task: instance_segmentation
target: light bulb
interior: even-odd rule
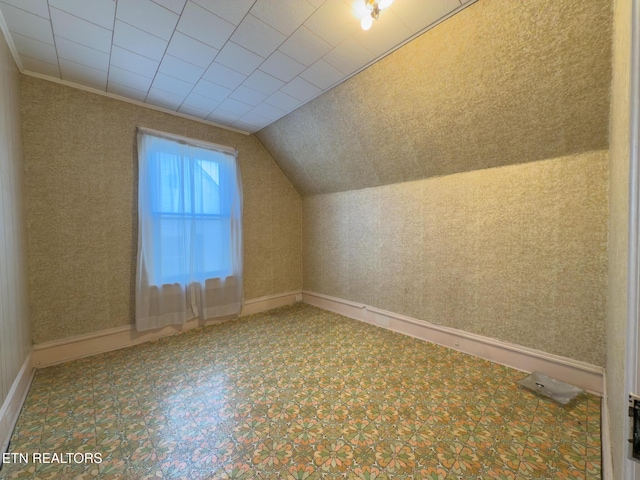
[[[390,7],[394,0],[381,0],[378,5],[379,9],[382,10],[387,8]]]
[[[361,21],[361,28],[366,31],[370,29],[373,23],[373,19],[372,17],[367,15],[368,16],[363,17]]]

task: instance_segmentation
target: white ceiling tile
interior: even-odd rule
[[[363,8],[364,0],[47,0],[7,0],[0,0],[0,7],[26,69],[108,91],[120,95],[158,105],[196,117],[233,125],[247,131],[256,131],[322,93],[355,72],[461,6],[460,0],[399,0],[383,13],[370,31],[361,31],[357,10]]]
[[[156,3],[178,14],[180,14],[185,6],[186,0],[152,0]]]
[[[49,9],[48,5],[47,0],[2,0],[0,3],[0,10],[4,9],[3,8],[2,4],[8,4],[20,9],[47,19],[51,18],[49,17]]]
[[[236,123],[242,122],[242,123],[254,126],[263,126],[271,122],[270,120],[262,116],[252,112],[249,112],[241,117]]]
[[[109,55],[105,53],[71,41],[60,37],[56,37],[56,47],[59,57],[77,63],[93,68],[105,71],[107,71],[109,67]]]
[[[232,42],[227,42],[216,58],[216,62],[243,74],[248,75],[252,73],[264,60],[262,57]]]
[[[357,41],[362,44],[377,57],[389,51],[407,39],[414,33],[402,22],[392,10],[389,9],[382,12],[372,28],[367,31],[361,29],[353,36]]]
[[[327,43],[304,26],[302,26],[280,46],[278,50],[286,54],[297,61],[307,66],[311,65],[318,59],[331,50],[332,46]]]
[[[180,107],[185,97],[175,93],[164,91],[160,89],[152,87],[147,95],[146,102],[149,103],[172,110],[176,110]]]
[[[267,95],[271,95],[284,85],[284,82],[273,77],[259,70],[257,70],[245,80],[244,85],[256,91],[263,93]]]
[[[189,105],[183,103],[178,110],[179,112],[199,118],[204,119],[211,113],[211,110],[205,110]]]
[[[284,54],[279,51],[275,51],[260,67],[261,70],[285,82],[289,81],[304,70],[305,66]]]
[[[158,89],[178,95],[184,98],[191,92],[195,84],[181,80],[177,78],[161,73],[157,73],[152,84],[152,88]]]
[[[218,50],[210,46],[192,38],[180,32],[175,31],[167,49],[167,53],[179,58],[190,63],[206,69],[212,62],[218,53]]]
[[[49,0],[50,6],[66,12],[72,15],[83,19],[107,29],[112,30],[115,16],[116,2],[113,0],[91,0],[90,2],[85,0]]]
[[[371,11],[367,7],[364,0],[350,0],[350,7],[352,8],[353,14],[358,21],[359,24],[361,24],[361,19],[366,16],[371,16]],[[417,1],[415,0],[407,0],[410,1]],[[423,0],[417,0],[420,1],[425,1]]]
[[[33,39],[14,32],[11,36],[20,56],[24,55],[40,61],[53,64],[57,64],[57,55],[55,46],[50,44]]]
[[[110,74],[107,89],[108,92],[128,98],[144,102],[148,91],[141,91],[130,88],[116,83],[111,80],[111,76]]]
[[[344,78],[344,74],[334,67],[321,59],[314,64],[299,76],[323,90],[327,89]]]
[[[277,49],[285,40],[286,36],[268,25],[253,15],[249,14],[244,18],[231,37],[231,40],[237,44],[265,58]]]
[[[55,8],[50,8],[53,30],[55,35],[106,53],[110,53],[113,33],[111,30],[97,25],[88,21]]]
[[[247,76],[218,63],[214,62],[209,67],[203,76],[203,78],[219,85],[232,89],[232,90],[238,87],[247,77]]]
[[[265,103],[261,103],[252,109],[250,113],[256,114],[272,122],[278,119],[283,116],[286,112]]]
[[[328,0],[303,24],[321,38],[333,46],[337,45],[347,37],[360,28],[360,20],[356,17],[352,8],[343,0]],[[417,0],[420,1],[428,1],[426,0]]]
[[[134,89],[134,90],[147,92],[151,85],[153,78],[151,78],[123,69],[112,64],[109,70],[109,83],[113,82],[128,88]]]
[[[229,98],[222,102],[215,111],[222,110],[229,113],[237,114],[237,118],[249,112],[252,108],[254,107],[243,102]]]
[[[54,41],[50,21],[37,15],[25,11],[7,4],[2,4],[2,13],[8,28],[13,33],[17,33],[45,43],[54,44]]]
[[[453,10],[460,7],[460,3],[456,0],[426,0],[405,2],[397,0],[390,8],[399,18],[403,22],[410,28],[413,33],[420,31],[441,18]]]
[[[281,89],[281,91],[303,102],[307,101],[319,95],[322,91],[302,78],[296,77]]]
[[[195,85],[205,71],[205,69],[186,62],[180,59],[167,54],[163,59],[158,70],[158,71]]]
[[[323,59],[346,75],[353,73],[374,59],[374,55],[355,39],[351,37],[344,41],[325,56]]]
[[[233,112],[229,112],[223,109],[217,109],[209,115],[206,119],[216,122],[226,124],[231,124],[236,120],[242,115]]]
[[[119,0],[117,4],[116,18],[146,32],[168,41],[170,40],[179,18],[177,14],[149,0]]]
[[[301,101],[284,93],[281,91],[275,93],[266,99],[264,103],[274,106],[282,110],[286,111],[290,111],[301,105]]]
[[[117,19],[115,23],[115,28],[113,36],[113,44],[125,49],[146,57],[159,62],[162,58],[167,47],[167,42],[161,39],[139,29],[131,26]]]
[[[194,88],[192,92],[209,98],[217,101],[221,101],[225,99],[232,91],[232,90],[210,82],[206,80],[201,79]]]
[[[112,49],[111,57],[110,61],[111,65],[133,72],[146,77],[153,78],[158,70],[159,62],[114,45]]]
[[[107,82],[107,72],[105,71],[95,69],[69,61],[64,59],[60,59],[59,62],[61,73],[61,78],[65,80],[85,85],[102,90],[106,90]]]
[[[281,0],[277,1],[269,0],[257,0],[251,10],[251,14],[273,27],[285,35],[289,36],[315,11],[315,7],[304,0]]]
[[[231,1],[227,0],[192,0],[197,4],[221,17],[234,25],[238,25],[249,11],[256,0],[235,0]]]
[[[265,100],[268,96],[244,86],[240,86],[228,97],[235,99],[254,106]]]
[[[35,59],[22,55],[20,55],[21,61],[25,70],[51,76],[53,77],[60,78],[60,73],[58,64],[52,64]]]
[[[219,101],[200,95],[196,93],[192,92],[184,99],[184,104],[203,110],[207,110],[210,114],[220,103]]]
[[[234,25],[215,15],[209,11],[188,0],[177,26],[177,30],[210,46],[219,49],[223,46],[235,29]]]

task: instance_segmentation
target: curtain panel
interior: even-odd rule
[[[147,130],[139,128],[137,136],[139,170],[138,193],[138,241],[136,287],[136,327],[138,331],[154,329],[173,324],[182,324],[191,319],[198,318],[205,320],[236,315],[241,311],[243,296],[242,283],[242,188],[235,150]]]

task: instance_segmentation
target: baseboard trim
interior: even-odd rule
[[[0,454],[6,452],[9,445],[10,439],[33,378],[34,369],[32,367],[32,354],[29,353],[23,363],[0,410]],[[0,465],[2,462],[2,455],[0,455]]]
[[[303,291],[303,302],[355,319],[447,347],[526,372],[538,371],[552,377],[578,386],[598,395],[603,394],[603,368],[583,362],[560,356],[447,327],[437,325],[363,304],[309,291]]]
[[[35,345],[33,350],[33,366],[39,368],[44,367],[115,350],[158,339],[204,326],[220,323],[220,319],[203,322],[196,319],[179,326],[168,326],[160,329],[138,332],[133,325],[120,327]],[[295,291],[252,299],[245,301],[240,317],[246,316],[301,301],[302,297],[302,291]]]
[[[607,392],[606,371],[603,375],[603,391],[601,407],[601,444],[602,466],[602,480],[613,480],[613,469],[609,420],[608,396]]]
[[[265,296],[245,301],[242,311],[240,315],[241,317],[269,310],[283,306],[302,301],[302,290],[289,292],[281,294]]]

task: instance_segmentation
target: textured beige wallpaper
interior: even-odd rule
[[[599,365],[604,365],[604,328],[607,260],[607,151],[596,151],[579,155],[352,191],[303,197],[303,264],[305,289],[370,305],[405,315]]]
[[[348,190],[504,165],[533,161],[607,148],[607,137],[611,64],[611,0],[480,0],[359,74],[259,132],[258,137],[302,195]]]
[[[23,75],[21,92],[25,153],[28,250],[28,269],[34,342],[38,343],[125,325],[132,322],[137,228],[136,204],[137,162],[135,147],[135,129],[137,125],[231,146],[238,149],[244,189],[244,225],[245,299],[300,289],[302,281],[301,260],[301,198],[255,137],[247,136]]]
[[[612,94],[610,128],[610,164],[609,221],[607,315],[606,342],[607,399],[609,412],[610,434],[612,452],[603,452],[603,456],[612,453],[614,479],[619,480],[623,478],[622,466],[626,460],[628,443],[626,441],[627,431],[624,424],[627,408],[625,385],[626,329],[627,315],[627,279],[629,195],[629,162],[630,158],[629,119],[629,106],[631,30],[632,6],[631,0],[616,0],[614,14],[614,44]]]
[[[27,291],[23,196],[22,191],[22,161],[23,157],[20,124],[20,108],[19,73],[3,36],[0,33],[0,406],[2,406],[24,362],[31,350],[31,345]],[[1,424],[5,419],[0,417],[0,432],[10,432],[13,425]]]

